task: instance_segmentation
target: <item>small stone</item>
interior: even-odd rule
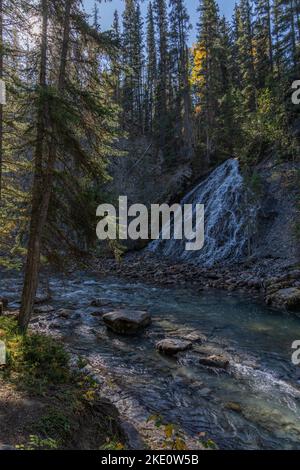
[[[207,340],[206,336],[200,333],[195,332],[191,332],[182,337],[183,340],[193,342],[203,342],[207,341]]]
[[[93,311],[92,313],[91,311],[91,316],[98,317],[102,317],[104,314],[104,312],[97,311]]]
[[[66,309],[61,309],[57,311],[57,316],[67,319],[72,315],[72,310]]]
[[[229,366],[229,360],[223,356],[219,355],[214,355],[210,356],[202,358],[199,360],[200,364],[209,367],[225,369]]]
[[[160,341],[156,344],[156,347],[158,351],[171,356],[177,354],[178,352],[182,352],[192,348],[192,343],[188,341],[184,341],[177,339],[165,339]]]
[[[102,298],[97,298],[92,300],[90,305],[93,307],[100,307],[109,305],[111,303],[107,300]]]

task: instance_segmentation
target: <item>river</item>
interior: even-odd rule
[[[195,292],[191,289],[153,287],[142,283],[133,284],[121,279],[113,278],[105,279],[84,273],[75,273],[71,278],[53,277],[50,284],[54,296],[51,304],[55,308],[68,308],[73,312],[69,319],[54,319],[49,330],[49,317],[41,318],[34,324],[43,330],[55,331],[75,352],[88,359],[92,365],[99,364],[107,369],[119,390],[117,399],[112,396],[127,416],[142,421],[153,414],[161,415],[166,423],[177,424],[187,435],[194,436],[204,432],[222,449],[300,449],[300,369],[291,363],[292,342],[300,338],[300,319],[293,315],[277,312],[245,295],[216,291]],[[199,353],[202,344],[195,344],[192,350],[173,359],[159,354],[155,348],[156,341],[165,337],[181,337],[190,332],[196,332],[207,337],[207,343],[210,348],[223,351],[230,356],[230,366],[227,372],[204,367],[199,364]],[[101,314],[118,307],[148,310],[152,316],[152,326],[138,337],[121,337],[108,332],[102,321]],[[1,294],[9,295],[11,303],[18,300],[21,279],[11,277],[1,281]],[[104,306],[99,309],[89,306],[94,298],[100,298]]]

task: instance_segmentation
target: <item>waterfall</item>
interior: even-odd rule
[[[205,204],[205,238],[204,247],[198,251],[186,251],[186,240],[154,240],[146,250],[157,254],[192,262],[205,267],[212,266],[217,263],[229,263],[236,262],[246,257],[248,253],[249,239],[255,225],[257,209],[247,203],[247,193],[242,176],[239,170],[239,162],[235,159],[230,159],[213,171],[210,175],[182,199],[181,204],[192,204],[195,212],[195,204]]]

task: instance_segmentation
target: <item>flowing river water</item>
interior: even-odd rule
[[[69,308],[73,314],[67,319],[55,317],[55,312],[35,320],[35,325],[42,329],[49,328],[49,318],[53,318],[49,331],[55,331],[75,352],[88,359],[92,365],[97,363],[106,368],[119,388],[118,399],[129,417],[131,412],[141,422],[153,414],[161,415],[166,423],[177,424],[187,435],[194,436],[203,432],[223,449],[300,449],[300,368],[292,364],[291,357],[293,340],[300,340],[300,318],[277,312],[247,296],[219,291],[206,291],[198,293],[185,289],[151,287],[147,284],[135,284],[119,279],[105,279],[84,273],[74,273],[71,278],[53,277],[50,283],[53,296],[51,303],[54,309]],[[205,335],[210,348],[223,351],[230,356],[230,366],[227,372],[207,368],[199,364],[200,345],[195,344],[192,350],[172,359],[158,353],[155,348],[156,341],[166,337],[180,337],[192,332]],[[152,326],[138,337],[121,337],[108,332],[102,321],[101,313],[110,311],[118,307],[148,310],[152,316]],[[6,276],[1,282],[0,294],[8,295],[13,306],[17,306],[21,279]],[[101,298],[103,308],[90,307],[93,298]],[[235,403],[235,410],[232,409],[231,401]]]

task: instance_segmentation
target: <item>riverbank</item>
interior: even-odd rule
[[[298,398],[300,392],[298,370],[291,362],[292,342],[300,337],[300,321],[293,315],[282,315],[271,308],[255,301],[252,294],[206,289],[196,290],[194,286],[160,286],[118,277],[107,277],[94,273],[81,271],[62,275],[52,275],[49,279],[49,298],[40,291],[30,329],[36,333],[52,337],[66,348],[74,362],[81,358],[82,371],[98,384],[101,398],[108,399],[119,412],[122,424],[126,426],[126,436],[130,448],[165,449],[167,437],[172,430],[172,442],[166,445],[171,449],[178,436],[180,446],[194,449],[215,443],[220,449],[251,449],[292,448],[298,445],[300,435]],[[119,335],[108,329],[103,317],[106,313],[122,309],[135,313],[141,310],[148,312],[152,323],[136,336]],[[21,276],[12,276],[1,279],[1,295],[8,297],[11,314],[17,314],[22,284]],[[187,341],[193,345],[186,350],[170,357],[158,350],[157,345],[166,340],[174,342]]]
[[[93,261],[93,269],[104,276],[119,276],[134,282],[145,282],[160,286],[180,286],[193,288],[196,292],[209,289],[219,289],[231,292],[249,293],[256,298],[275,308],[300,314],[300,264],[285,263],[282,259],[267,258],[262,260],[254,259],[238,264],[205,268],[193,264],[157,256],[142,251],[128,254],[119,261],[112,259],[102,259]]]
[[[125,436],[122,430],[117,409],[108,401],[100,397],[99,386],[90,376],[82,372],[84,365],[79,360],[71,366],[71,357],[60,342],[48,336],[31,332],[25,337],[18,335],[15,314],[6,310],[4,316],[0,317],[0,339],[6,344],[6,365],[0,366],[0,414],[1,418],[0,435],[0,450],[55,450],[64,449],[85,450],[107,448],[125,448]]]

